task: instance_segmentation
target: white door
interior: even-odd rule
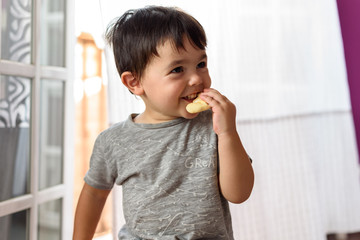
[[[72,89],[74,36],[73,31],[73,0],[0,0],[0,23],[1,27],[0,72],[0,240],[42,240],[71,239],[72,217],[73,125],[73,114]]]

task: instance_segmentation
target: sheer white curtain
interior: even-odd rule
[[[317,240],[326,239],[326,233],[360,231],[360,186],[359,167],[349,100],[341,38],[336,5],[336,1],[320,0],[232,0],[218,1],[214,0],[148,1],[110,1],[100,1],[104,29],[111,19],[122,14],[125,10],[155,4],[180,7],[196,17],[202,24],[207,32],[208,44],[209,67],[213,82],[213,87],[218,89],[236,104],[238,112],[237,119],[238,127],[243,143],[254,161],[253,164],[256,176],[254,191],[250,199],[242,205],[231,205],[235,235],[236,239],[247,240]],[[115,69],[111,53],[106,49],[108,67],[110,116],[111,123],[123,120],[132,112],[140,112],[143,108],[141,101],[136,99],[121,85]],[[119,192],[115,194],[117,210],[121,211],[121,198]],[[117,220],[116,232],[124,221],[120,215]]]

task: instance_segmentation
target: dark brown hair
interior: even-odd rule
[[[192,45],[202,50],[206,48],[206,36],[203,28],[199,22],[190,15],[179,9],[171,7],[150,6],[143,8],[134,10],[130,10],[125,13],[108,26],[106,33],[106,39],[113,48],[114,56],[117,69],[120,75],[125,71],[129,71],[140,77],[149,62],[153,56],[158,56],[157,48],[159,44],[163,43],[170,39],[177,49],[183,49],[185,37],[188,38]]]

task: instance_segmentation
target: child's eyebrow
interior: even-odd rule
[[[207,59],[207,54],[205,53],[198,59],[200,60]]]

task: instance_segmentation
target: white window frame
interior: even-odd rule
[[[12,75],[30,78],[32,90],[31,97],[31,124],[30,128],[31,132],[30,169],[30,186],[29,193],[21,196],[0,202],[0,217],[1,217],[25,210],[29,210],[29,216],[27,224],[28,232],[28,239],[33,240],[38,240],[38,224],[40,219],[38,219],[39,205],[46,202],[62,199],[62,215],[61,220],[62,240],[72,239],[73,209],[73,180],[74,138],[74,109],[73,90],[74,62],[73,58],[76,38],[74,32],[74,1],[70,0],[65,0],[65,12],[66,16],[65,29],[65,67],[52,67],[40,65],[40,33],[42,25],[40,21],[41,7],[41,0],[32,0],[32,7],[33,11],[32,18],[32,64],[19,63],[0,59],[0,75]],[[64,82],[64,123],[63,152],[63,183],[43,190],[39,190],[39,159],[40,155],[39,151],[40,139],[40,83],[41,79],[60,80]],[[0,10],[2,3],[0,0]]]

